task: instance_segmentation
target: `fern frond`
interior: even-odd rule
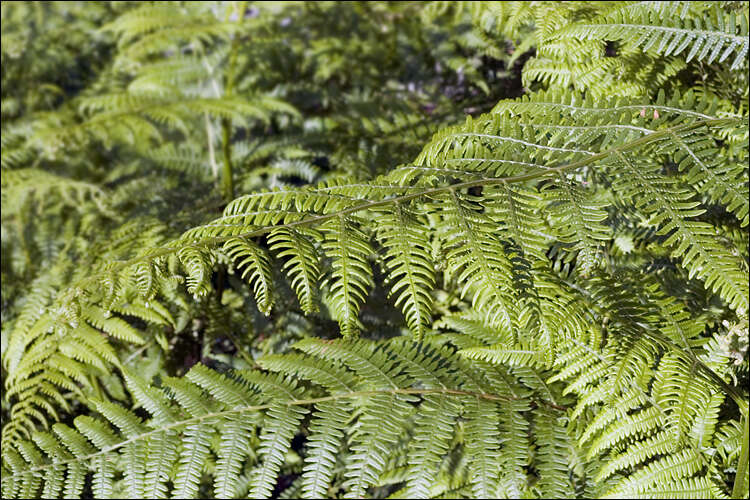
[[[373,251],[363,232],[347,217],[342,216],[332,220],[321,227],[325,237],[322,247],[326,253],[332,260],[332,276],[329,280],[330,284],[330,298],[333,308],[332,312],[340,325],[342,334],[346,337],[351,337],[359,331],[360,323],[357,316],[361,305],[365,300],[368,290],[372,285],[372,271],[367,261]]]
[[[652,10],[650,4],[642,3],[636,8],[620,9],[592,22],[571,25],[553,34],[550,38],[572,37],[584,40],[636,40],[630,43],[646,52],[652,49],[657,54],[665,56],[677,55],[688,49],[686,58],[688,62],[693,59],[722,62],[734,53],[731,69],[739,69],[748,52],[748,22],[747,13],[740,12],[738,20],[734,12],[725,22],[724,12],[719,8],[714,8],[700,17],[690,17],[684,20],[677,17],[665,17],[663,11]]]
[[[429,253],[426,239],[420,227],[425,225],[426,221],[422,220],[407,207],[397,203],[393,207],[393,211],[384,213],[379,219],[378,238],[386,250],[386,266],[389,271],[389,278],[394,281],[390,292],[396,296],[395,304],[401,307],[409,326],[417,340],[423,337],[429,324],[432,299],[430,294],[435,284],[434,268]]]
[[[671,481],[676,482],[694,475],[702,469],[704,464],[701,456],[691,449],[687,449],[672,455],[668,455],[653,462],[639,472],[624,480],[606,495],[610,497],[620,495],[630,496],[644,493],[650,490],[653,485],[666,483]]]
[[[341,401],[335,402],[322,402],[317,404],[315,408],[315,414],[310,424],[310,435],[307,454],[302,476],[302,492],[306,498],[319,498],[327,496],[336,463],[343,441],[345,430],[350,419],[350,406]]]
[[[548,411],[536,411],[534,423],[537,441],[536,462],[540,480],[537,484],[542,496],[552,498],[572,497],[574,492],[569,480],[568,461],[570,443],[567,434],[564,420]]]
[[[281,227],[271,233],[268,238],[269,248],[277,253],[278,258],[287,258],[283,266],[290,279],[292,287],[295,291],[303,311],[309,314],[317,311],[318,307],[317,300],[317,284],[320,272],[318,256],[312,241],[316,241],[322,239],[319,235],[303,228],[298,230]]]
[[[259,452],[263,459],[263,463],[253,471],[251,483],[250,496],[257,498],[270,498],[279,470],[284,460],[284,456],[291,446],[291,441],[300,422],[307,411],[303,408],[296,408],[283,405],[270,407],[264,420],[263,431],[260,437],[260,445]]]
[[[516,382],[485,364],[451,361],[452,348],[424,345],[421,349],[400,341],[377,345],[369,341],[327,342],[310,339],[296,346],[318,358],[319,369],[305,371],[309,377],[337,390],[320,397],[309,397],[307,390],[284,377],[248,370],[233,373],[231,378],[196,364],[184,378],[164,380],[166,391],[148,385],[134,374],[125,374],[134,399],[149,415],[145,421],[118,404],[95,400],[96,409],[123,434],[118,436],[105,422],[85,416],[75,418],[76,431],[59,423],[52,427],[57,437],[38,434],[44,455],[24,441],[18,445],[22,462],[15,461],[14,448],[3,449],[5,463],[16,464],[10,476],[3,476],[3,487],[9,489],[13,480],[31,494],[42,486],[43,478],[32,480],[24,473],[30,467],[47,472],[51,489],[60,489],[59,463],[69,470],[62,484],[67,493],[78,494],[91,467],[94,471],[94,483],[100,491],[114,491],[113,476],[122,470],[126,492],[166,496],[172,481],[171,495],[196,495],[204,474],[211,474],[217,495],[235,495],[242,491],[240,475],[249,457],[260,457],[250,475],[250,492],[255,496],[270,497],[293,437],[310,405],[315,405],[301,490],[310,495],[325,492],[337,470],[335,457],[346,444],[352,458],[342,475],[348,496],[360,496],[377,483],[385,467],[387,448],[398,446],[408,426],[416,424],[414,437],[403,441],[420,475],[407,486],[422,496],[433,495],[443,456],[451,453],[455,424],[465,405],[478,410],[465,413],[477,430],[498,425],[493,416],[503,412],[514,421],[500,425],[497,443],[511,454],[514,473],[506,477],[504,487],[522,489],[522,469],[528,458],[527,423],[522,417],[529,403],[520,398],[524,393]],[[299,362],[307,357],[278,355],[268,358],[269,365],[293,373],[308,365]],[[348,443],[344,440],[346,425],[354,419],[357,423]],[[468,442],[476,446],[486,436],[473,433]],[[401,373],[399,358],[411,364],[408,374]],[[255,429],[263,425],[257,445],[252,444]],[[339,360],[351,369],[345,376]],[[453,489],[461,484],[451,479]],[[460,372],[459,383],[452,377]],[[475,388],[474,392],[459,387]]]
[[[494,233],[494,225],[491,220],[480,212],[478,207],[452,190],[442,215],[454,230],[444,235],[450,269],[459,283],[463,283],[462,296],[470,294],[473,306],[485,312],[490,324],[496,324],[512,332],[516,314],[513,310],[511,264],[506,256],[501,243]]]
[[[4,497],[346,497],[642,497],[741,496],[747,489],[747,399],[748,223],[748,146],[748,2],[680,2],[449,2],[207,3],[2,3],[2,384],[2,492]]]
[[[747,274],[731,255],[711,238],[712,229],[710,225],[689,220],[702,212],[694,209],[698,204],[684,188],[677,187],[671,180],[660,175],[653,169],[638,165],[625,154],[619,154],[619,168],[622,168],[622,176],[615,181],[615,189],[622,190],[627,196],[636,197],[639,207],[651,216],[649,224],[659,227],[658,234],[668,236],[664,246],[676,246],[673,255],[681,257],[683,265],[690,271],[690,277],[694,275],[705,281],[706,285],[721,295],[733,309],[748,310],[747,289]]]
[[[224,250],[228,255],[242,271],[242,278],[247,280],[253,289],[259,310],[268,316],[273,305],[273,280],[270,257],[264,249],[247,240],[236,238],[227,241],[224,245]]]
[[[451,398],[440,395],[428,395],[423,399],[420,412],[415,423],[417,430],[413,438],[408,460],[412,473],[407,481],[406,495],[412,498],[430,498],[430,489],[435,479],[437,466],[450,445],[455,421],[459,413],[459,406]]]
[[[475,400],[467,404],[465,411],[467,421],[465,427],[465,438],[467,454],[470,458],[468,470],[472,494],[478,498],[490,498],[497,491],[502,462],[500,449],[501,445],[500,429],[497,423],[500,419],[499,408],[495,405],[487,401]]]
[[[658,377],[663,379],[656,382],[655,396],[656,404],[673,408],[668,417],[667,428],[675,445],[679,445],[690,431],[697,416],[703,413],[703,409],[707,406],[712,397],[710,385],[696,374],[697,366],[692,366],[672,354],[668,354],[662,358],[658,371]]]

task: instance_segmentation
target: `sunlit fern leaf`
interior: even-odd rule
[[[339,323],[342,334],[346,337],[350,337],[356,334],[360,328],[360,322],[358,318],[359,309],[364,302],[369,289],[372,285],[372,270],[367,260],[373,251],[364,233],[356,226],[352,220],[344,216],[340,216],[321,226],[325,239],[322,246],[325,252],[332,260],[332,273],[329,279],[330,285],[330,297],[333,307],[332,313]]]
[[[598,246],[611,237],[611,229],[602,223],[608,216],[604,209],[606,202],[597,201],[592,190],[588,190],[562,175],[546,186],[545,195],[558,238],[563,242],[570,246],[570,252],[577,252],[576,262],[580,267],[582,273],[586,274],[594,268],[599,258]]]
[[[178,255],[188,274],[186,278],[187,287],[189,292],[196,296],[203,296],[208,294],[208,285],[210,277],[211,264],[209,256],[204,252],[198,249],[187,247],[180,251]]]
[[[708,383],[696,374],[698,367],[674,356],[669,354],[662,358],[657,374],[658,379],[658,392],[654,395],[657,404],[670,409],[667,424],[667,429],[676,447],[683,443],[693,426],[693,421],[704,412],[711,400],[711,389]]]
[[[501,439],[498,423],[500,417],[498,405],[492,402],[477,400],[468,403],[465,410],[467,419],[465,430],[466,449],[469,456],[468,473],[473,495],[477,498],[489,498],[495,495],[497,489],[502,460],[500,451]]]
[[[445,396],[439,395],[427,395],[423,400],[420,413],[416,418],[416,432],[411,444],[408,463],[413,471],[407,481],[406,497],[415,498],[430,498],[430,489],[435,479],[438,464],[450,445],[455,422],[459,412],[459,407],[456,402]]]
[[[509,331],[488,326],[476,312],[472,311],[462,316],[446,316],[440,321],[455,330],[469,336],[479,344],[485,345],[498,343],[510,345],[513,339]]]
[[[212,396],[223,403],[231,406],[248,405],[258,401],[253,392],[249,391],[247,387],[239,382],[231,379],[222,374],[217,373],[209,369],[202,365],[197,364],[185,375],[188,380],[208,391]]]
[[[288,353],[283,355],[268,355],[258,360],[259,365],[268,370],[275,372],[280,372],[292,377],[308,380],[320,386],[333,393],[346,392],[354,392],[358,386],[358,382],[353,374],[337,362],[333,363],[326,359],[319,359],[309,356],[296,353]],[[305,350],[304,343],[299,343],[294,347]],[[319,351],[322,355],[328,349],[324,348]]]
[[[668,455],[653,462],[643,469],[622,481],[614,488],[607,493],[607,497],[620,496],[630,497],[634,495],[643,494],[653,490],[656,484],[671,481],[676,482],[683,479],[690,478],[701,471],[705,465],[702,457],[695,450],[687,448],[672,455]]]
[[[714,142],[704,137],[687,134],[681,136],[673,135],[674,143],[670,142],[666,147],[675,147],[674,160],[678,163],[680,170],[685,172],[687,183],[700,194],[707,193],[712,201],[724,206],[740,220],[743,227],[748,224],[749,201],[743,190],[739,189],[743,175],[747,177],[747,166],[739,162],[735,163],[728,161],[716,161],[718,150]]]
[[[660,432],[647,439],[633,443],[625,450],[620,454],[614,455],[606,465],[600,469],[596,476],[596,481],[601,481],[609,477],[617,471],[638,465],[657,455],[667,455],[673,450],[673,444],[665,432]]]
[[[529,408],[528,404],[521,399],[517,399],[501,405],[500,410],[501,419],[500,423],[501,449],[501,469],[498,485],[498,494],[503,494],[509,496],[518,496],[525,491],[528,479],[523,471],[528,464],[530,459],[529,452],[530,446],[528,434],[529,425],[523,415]]]
[[[127,369],[123,369],[123,374],[129,390],[140,404],[153,416],[155,423],[160,424],[166,424],[172,421],[176,418],[170,405],[167,396],[161,391],[149,386],[145,381],[136,376]]]
[[[206,398],[200,388],[188,382],[184,379],[169,377],[163,381],[164,385],[167,389],[173,399],[177,401],[182,408],[194,417],[202,416],[216,410],[215,402]]]
[[[241,416],[233,416],[228,418],[223,422],[221,432],[221,439],[216,467],[214,482],[214,493],[217,498],[235,498],[238,494],[238,482],[243,461],[248,455],[249,448],[248,444],[253,426],[247,419]]]
[[[308,411],[304,408],[288,406],[281,404],[277,406],[272,406],[268,411],[263,424],[263,431],[260,437],[260,445],[259,452],[264,462],[253,471],[250,492],[250,496],[256,498],[269,498],[273,489],[277,475],[284,460],[284,456],[291,446],[291,441],[301,420]]]
[[[146,465],[146,474],[144,488],[144,495],[154,498],[167,498],[167,486],[166,484],[169,479],[171,467],[177,457],[178,449],[177,435],[173,432],[166,431],[159,432],[150,437],[148,441],[148,457]]]
[[[566,423],[562,418],[549,411],[537,410],[535,414],[534,424],[537,447],[535,461],[539,476],[539,480],[537,484],[542,496],[548,498],[557,498],[572,497],[574,493],[572,485],[569,479],[569,472],[568,459],[572,445],[567,434]]]
[[[421,339],[431,321],[431,309],[432,299],[430,295],[435,283],[434,271],[423,228],[427,222],[421,219],[406,206],[397,203],[392,207],[392,211],[387,211],[379,217],[378,238],[386,249],[386,265],[392,282],[391,293],[397,296],[394,304],[401,307],[409,326],[417,340]]]
[[[282,227],[273,231],[268,238],[269,248],[275,252],[278,258],[285,260],[283,266],[291,282],[292,287],[295,291],[303,311],[308,314],[318,311],[317,296],[319,273],[320,275],[318,256],[313,242],[321,239],[314,231],[302,229],[291,229]]]
[[[196,496],[203,473],[203,468],[209,453],[209,444],[216,430],[199,422],[196,422],[188,425],[185,429],[179,452],[179,464],[175,475],[174,484],[173,498],[192,498]]]
[[[628,496],[634,498],[654,499],[687,498],[727,498],[721,488],[712,481],[710,477],[706,476],[692,476],[694,477],[682,478],[675,480],[666,487],[658,487],[652,486],[644,491],[628,493]],[[604,496],[601,498],[618,498],[620,494],[618,490],[613,496]]]
[[[352,453],[345,475],[347,479],[344,484],[347,490],[346,498],[359,498],[365,495],[368,487],[376,483],[378,477],[383,472],[389,446],[393,445],[405,430],[406,423],[413,410],[409,402],[411,398],[395,395],[377,395],[368,400],[366,406],[367,410],[361,415],[360,425],[355,436],[356,444],[350,448]]]
[[[473,306],[485,313],[491,325],[496,325],[514,332],[515,318],[511,272],[511,265],[490,219],[480,212],[479,208],[455,192],[451,192],[445,204],[442,214],[452,229],[441,236],[446,239],[448,265],[451,272],[462,285],[462,296],[470,296]]]
[[[143,495],[143,486],[145,482],[145,469],[147,454],[145,443],[141,441],[135,441],[126,445],[123,454],[125,459],[124,474],[126,491],[131,495]],[[108,420],[118,427],[126,437],[131,438],[146,432],[142,422],[135,414],[116,404],[102,401],[95,402],[97,410],[105,416]]]
[[[316,404],[315,411],[309,427],[311,433],[308,444],[308,450],[303,468],[301,489],[305,498],[321,498],[326,496],[331,482],[338,455],[340,454],[345,430],[350,419],[351,406],[345,402],[323,402]]]
[[[62,461],[73,457],[70,453],[62,447],[60,443],[54,437],[48,433],[43,433],[39,432],[34,437],[34,441],[45,454],[52,457],[56,461]],[[45,473],[44,482],[44,488],[41,495],[44,498],[58,497],[62,489],[64,477],[65,468],[62,465],[53,467]]]
[[[511,273],[514,277],[514,290],[519,299],[518,304],[522,310],[519,315],[519,325],[529,329],[537,327],[541,334],[537,337],[549,347],[549,333],[542,314],[538,293],[535,286],[532,266],[542,269],[547,261],[545,253],[549,237],[545,233],[541,211],[540,196],[533,191],[501,184],[500,186],[492,186],[483,191],[484,200],[480,202],[484,207],[484,212],[490,215],[498,226],[505,230],[499,235],[503,242],[503,248],[512,266]]]
[[[20,5],[18,20],[33,36],[14,41],[5,28],[15,8],[3,6],[3,169],[3,189],[3,291],[47,271],[61,279],[37,278],[3,325],[3,366],[10,420],[3,428],[3,495],[13,496],[97,494],[165,497],[213,492],[216,496],[272,495],[277,484],[304,470],[284,495],[503,496],[701,495],[722,496],[738,457],[741,436],[722,388],[745,413],[727,357],[693,355],[728,320],[747,313],[746,82],[736,69],[746,65],[747,5],[742,3],[474,3],[467,5],[433,4],[427,44],[442,63],[447,45],[480,43],[491,57],[465,66],[465,53],[446,62],[461,80],[496,62],[508,70],[533,47],[537,56],[525,65],[521,82],[550,88],[499,103],[493,112],[438,131],[417,156],[426,129],[465,106],[465,97],[436,95],[439,113],[409,110],[411,100],[386,115],[388,94],[430,96],[431,90],[371,89],[350,76],[337,37],[320,36],[307,20],[350,6],[284,5],[293,28],[278,30],[278,17],[231,11],[240,5],[113,5],[103,8],[116,20],[87,42],[111,56],[105,70],[58,110],[58,91],[43,82],[6,86],[6,74],[32,44],[47,40],[42,21],[73,7]],[[324,304],[347,338],[370,320],[380,292],[392,294],[416,339],[348,342],[307,339],[297,346],[304,354],[279,354],[257,363],[280,376],[246,370],[222,375],[199,364],[182,379],[154,378],[154,388],[123,366],[140,361],[128,344],[166,343],[164,333],[179,333],[196,313],[206,318],[209,337],[225,325],[217,316],[239,316],[234,305],[185,300],[181,274],[194,296],[213,294],[212,271],[224,258],[221,247],[248,273],[261,311],[269,311],[277,257],[307,315],[315,312],[321,266],[327,267]],[[205,224],[204,212],[171,217],[160,235],[133,219],[87,250],[85,240],[130,216],[126,185],[142,169],[155,170],[180,188],[216,177],[217,120],[227,132],[228,158],[243,181],[221,217]],[[76,431],[56,425],[53,434],[35,434],[91,402],[90,394],[110,392],[103,375],[117,367],[126,379],[134,410],[103,400],[88,405],[104,417],[77,417]],[[420,5],[352,6],[353,35],[374,18],[377,40],[390,40],[378,18],[399,23],[419,18]],[[327,73],[325,89],[273,80],[292,68],[305,78],[308,40],[313,46],[315,78]],[[272,317],[274,331],[305,335],[327,326],[313,316],[305,330],[285,329],[286,317]],[[382,46],[352,36],[350,46],[377,60]],[[38,65],[72,67],[29,56],[21,69],[34,75]],[[291,105],[301,94],[311,104],[302,122]],[[70,171],[95,173],[98,185],[69,180]],[[29,225],[15,237],[6,261],[6,227]],[[337,100],[338,79],[362,88]],[[380,263],[388,279],[374,288],[371,265]],[[25,105],[35,110],[33,123],[13,120]],[[290,454],[291,439],[299,430],[307,443]],[[442,21],[461,33],[442,42]],[[40,172],[54,161],[55,177],[26,169],[33,162]],[[163,211],[163,192],[155,189],[148,198]],[[358,152],[351,156],[325,142],[342,142]],[[25,260],[9,281],[4,266]],[[33,103],[43,91],[51,94],[38,112]],[[332,171],[309,160],[318,156],[331,160]],[[126,165],[99,165],[113,154]],[[705,281],[706,290],[694,291],[692,277]],[[49,43],[54,57],[69,44]],[[374,179],[372,174],[416,158]],[[22,87],[28,98],[5,97]],[[572,406],[565,418],[556,415],[563,404]],[[309,421],[301,416],[306,406],[314,407]],[[234,95],[223,95],[235,75]],[[297,127],[316,132],[296,138]],[[29,257],[39,246],[41,265]],[[399,32],[398,47],[412,36]]]
[[[82,458],[92,454],[95,450],[82,435],[75,430],[63,424],[54,424],[53,431],[61,441],[76,458]],[[78,462],[69,462],[67,466],[67,472],[65,484],[65,489],[63,493],[64,497],[78,497],[83,490],[86,473],[84,466]]]
[[[113,315],[110,310],[103,310],[99,307],[94,306],[82,309],[82,317],[93,326],[102,330],[111,336],[136,344],[142,344],[144,341],[141,334],[134,328],[122,319]]]
[[[270,257],[265,249],[247,240],[236,238],[227,241],[224,245],[224,250],[237,267],[242,269],[242,278],[247,280],[253,290],[259,310],[265,314],[269,314],[273,305],[273,278]]]
[[[732,308],[744,311],[748,311],[747,288],[747,273],[735,258],[712,238],[713,228],[707,224],[690,220],[703,211],[695,208],[700,203],[693,200],[689,192],[669,179],[661,175],[653,168],[637,162],[626,154],[618,153],[618,169],[622,172],[615,182],[614,188],[635,199],[638,207],[651,217],[648,224],[659,227],[658,234],[668,236],[664,246],[674,246],[673,256],[681,258],[683,264],[689,271],[691,277],[695,276],[705,281],[706,286],[720,294]]]
[[[406,374],[402,373],[385,346],[377,347],[362,341],[327,343],[318,339],[306,339],[295,344],[295,348],[313,356],[329,360],[332,359],[343,363],[360,377],[370,386],[374,388],[396,388],[403,385],[411,378]]]
[[[662,412],[658,409],[654,407],[648,407],[614,422],[614,423],[591,444],[587,457],[591,457],[621,443],[626,439],[632,437],[638,433],[642,434],[654,431],[664,425],[665,419]]]
[[[75,418],[75,425],[80,432],[100,450],[117,444],[119,440],[109,425],[103,422],[87,416],[80,416]],[[114,484],[115,464],[111,457],[105,455],[94,458],[94,474],[92,480],[92,489],[95,496],[105,498],[112,495]]]
[[[464,356],[471,359],[486,361],[492,364],[499,364],[509,366],[519,366],[544,367],[546,364],[546,357],[544,353],[520,342],[519,344],[495,344],[485,347],[474,347],[463,349],[458,352]]]

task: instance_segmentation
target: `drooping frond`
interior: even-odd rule
[[[134,401],[149,414],[145,421],[117,403],[96,402],[103,419],[82,416],[75,418],[75,429],[59,423],[53,426],[54,436],[44,433],[35,434],[34,442],[22,440],[2,452],[13,469],[3,476],[3,489],[11,496],[64,489],[66,495],[79,496],[85,479],[92,472],[96,490],[115,492],[124,487],[129,494],[196,497],[201,476],[210,472],[218,498],[240,495],[238,474],[250,467],[250,496],[269,498],[291,442],[309,405],[314,407],[302,491],[309,498],[325,492],[333,476],[343,474],[348,496],[360,496],[379,481],[388,447],[396,445],[405,426],[416,426],[409,443],[408,454],[412,472],[406,490],[420,497],[430,497],[442,458],[454,448],[453,432],[459,415],[476,428],[497,428],[496,416],[508,410],[516,421],[502,425],[498,435],[503,447],[521,446],[514,452],[526,457],[520,432],[528,432],[519,403],[518,380],[500,378],[490,365],[458,363],[451,359],[452,349],[422,344],[421,349],[400,341],[381,346],[371,342],[322,341],[310,339],[296,346],[308,355],[275,355],[260,363],[286,374],[301,374],[324,390],[302,387],[285,376],[245,370],[226,377],[198,364],[183,379],[166,379],[162,388],[151,386],[134,374],[125,373]],[[336,456],[342,446],[350,450],[353,460],[344,472],[335,470]],[[474,474],[495,474],[477,461],[489,458],[472,457]],[[393,356],[412,366],[408,375],[399,374]],[[514,462],[514,474],[522,474],[523,462]],[[359,423],[352,432],[347,425],[353,417]],[[113,478],[120,471],[124,476],[124,485]],[[520,478],[507,476],[507,488]],[[119,428],[124,436],[118,437],[109,425]],[[58,474],[61,466],[68,470],[64,478]],[[489,410],[484,414],[471,408]],[[261,429],[257,442],[253,436]]]
[[[407,322],[417,339],[421,339],[429,326],[432,300],[430,293],[435,287],[434,266],[426,244],[427,242],[422,228],[426,225],[426,221],[410,211],[408,207],[397,203],[392,208],[392,212],[386,212],[379,218],[380,222],[378,236],[386,250],[386,265],[394,282],[391,288],[393,294],[397,295],[395,304],[401,307]]]

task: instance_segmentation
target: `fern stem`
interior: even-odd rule
[[[222,120],[222,136],[223,144],[222,146],[224,159],[223,172],[223,193],[225,201],[229,203],[234,197],[233,170],[231,159],[231,123],[227,117]],[[233,94],[234,77],[237,53],[237,36],[232,40],[224,96],[229,97]],[[247,1],[239,2],[237,9],[237,24],[240,24],[244,18]],[[228,17],[232,9],[228,9],[227,16]]]
[[[208,113],[204,113],[206,129],[208,149],[209,155],[209,161],[211,166],[212,174],[215,183],[217,182],[218,174],[218,166],[216,163],[216,161],[213,143],[213,131],[211,127],[209,118]]]
[[[223,170],[223,194],[224,200],[228,203],[234,198],[233,171],[231,160],[230,129],[231,127],[228,119],[222,119],[222,147],[224,159]]]
[[[745,478],[748,474],[748,470],[750,449],[750,416],[746,414],[743,417],[744,423],[743,436],[740,455],[739,459],[732,492],[732,498],[735,499],[746,498],[747,492],[743,491],[744,489]]]
[[[214,180],[214,182],[218,182],[218,167],[216,163],[213,141],[213,130],[211,126],[209,115],[206,111],[204,114],[206,128],[209,157],[211,167]],[[208,71],[211,78],[211,82],[216,99],[221,99],[221,92],[215,78],[213,76],[214,71],[204,56],[201,60]]]
[[[31,474],[70,463],[87,462],[100,456],[104,456],[131,443],[143,440],[160,433],[188,425],[202,422],[206,420],[216,419],[236,414],[266,410],[278,405],[278,401],[271,403],[238,407],[227,410],[210,413],[171,423],[129,438],[111,446],[106,447],[95,453],[66,460],[61,460],[48,464],[24,469],[23,474]],[[513,396],[504,396],[493,394],[454,389],[440,388],[425,388],[423,389],[402,389],[355,391],[315,398],[287,400],[283,404],[288,407],[313,405],[318,403],[349,398],[368,397],[380,395],[417,395],[440,394],[471,397],[497,402],[508,402],[524,398]],[[565,411],[569,408],[541,399],[536,401],[559,411]],[[12,479],[17,474],[13,473],[2,478],[2,482]]]

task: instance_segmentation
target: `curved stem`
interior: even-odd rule
[[[744,490],[744,486],[748,473],[748,469],[750,450],[750,430],[749,426],[750,420],[750,416],[746,414],[743,417],[744,423],[740,456],[738,462],[736,474],[732,492],[732,498],[737,499],[746,498],[748,492]]]
[[[222,121],[222,147],[224,160],[222,173],[223,187],[223,196],[226,203],[229,203],[234,198],[233,169],[231,159],[231,147],[230,142],[231,136],[230,131],[231,127],[229,119],[224,118]]]

